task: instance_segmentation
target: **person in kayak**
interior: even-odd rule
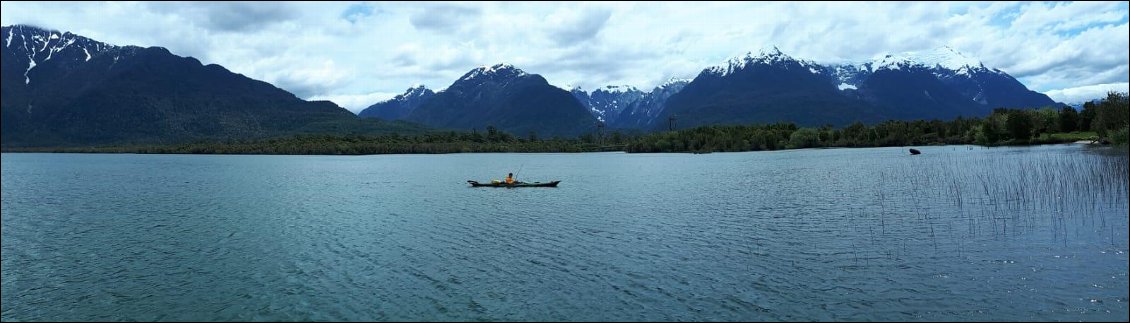
[[[515,183],[515,179],[513,177],[513,173],[509,173],[505,181],[507,185],[513,184]]]

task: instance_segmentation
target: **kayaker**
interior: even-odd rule
[[[509,173],[505,181],[508,184],[514,184],[515,181],[513,177],[513,173]]]

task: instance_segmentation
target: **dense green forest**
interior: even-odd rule
[[[985,118],[957,119],[949,121],[887,121],[872,126],[856,123],[839,129],[828,126],[817,128],[800,128],[790,123],[762,125],[725,125],[707,126],[684,130],[651,134],[634,139],[624,149],[629,152],[690,152],[747,151],[824,147],[872,147],[955,144],[1000,145],[1021,145],[1070,142],[1089,139],[1100,142],[1126,146],[1130,106],[1125,93],[1110,92],[1102,101],[1085,103],[1081,112],[1071,107],[1031,109],[997,109]]]
[[[759,125],[718,125],[643,135],[619,132],[585,134],[575,138],[541,138],[532,131],[522,138],[489,126],[485,132],[431,132],[403,135],[396,133],[380,135],[323,135],[309,134],[262,140],[217,140],[168,145],[152,145],[40,148],[5,148],[10,151],[138,153],[245,154],[314,154],[347,155],[412,153],[507,152],[583,152],[606,151],[647,152],[702,152],[747,151],[824,147],[871,147],[957,144],[998,145],[1020,145],[1069,142],[1087,140],[1126,146],[1130,124],[1130,106],[1127,94],[1111,92],[1105,99],[1084,104],[1081,112],[1071,107],[1031,109],[998,109],[985,118],[960,118],[949,121],[888,121],[869,126],[859,122],[842,128],[827,126],[816,128],[801,128],[791,123]]]

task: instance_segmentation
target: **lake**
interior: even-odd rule
[[[918,147],[923,155],[910,156],[906,148],[830,149],[701,154],[488,154],[321,156],[148,155],[119,154],[2,154],[2,302],[0,316],[4,321],[103,320],[427,320],[740,321],[857,320],[912,321],[1128,321],[1128,159],[1126,151],[1074,145],[991,148],[968,146]],[[511,171],[522,181],[562,180],[558,188],[470,188],[465,180],[503,179]]]

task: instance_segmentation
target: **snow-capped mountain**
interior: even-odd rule
[[[590,93],[578,88],[572,89],[571,93],[600,121],[610,124],[615,123],[621,112],[630,104],[637,101],[647,94],[634,87],[626,85],[619,86],[613,85],[597,88]]]
[[[457,83],[472,84],[479,84],[490,81],[497,82],[504,82],[518,78],[527,75],[523,70],[517,68],[510,64],[500,63],[489,67],[484,66],[473,69],[456,81]]]
[[[357,116],[367,118],[379,118],[387,120],[398,120],[406,118],[408,114],[425,101],[430,98],[436,93],[422,85],[417,85],[407,89],[405,93],[396,96],[391,99],[374,104],[363,110]]]
[[[1000,107],[1039,107],[1056,104],[1045,95],[1029,90],[1005,72],[993,69],[948,47],[928,51],[885,55],[863,63],[822,65],[811,61],[796,59],[773,47],[726,60],[719,65],[706,68],[679,93],[671,97],[658,119],[674,115],[680,119],[679,124],[687,126],[723,123],[762,123],[784,121],[807,125],[845,125],[854,121],[875,122],[891,119],[949,119],[959,116],[983,116]]]
[[[663,108],[669,98],[683,89],[691,80],[682,79],[670,79],[670,80],[654,88],[639,99],[630,103],[622,111],[612,126],[618,128],[645,129],[649,128]]]
[[[745,55],[731,58],[722,64],[705,69],[703,73],[708,73],[723,77],[741,71],[745,70],[752,65],[797,65],[801,67],[809,69],[813,74],[821,73],[820,69],[824,67],[810,61],[796,59],[783,53],[775,46],[761,49],[758,53],[748,52]]]

